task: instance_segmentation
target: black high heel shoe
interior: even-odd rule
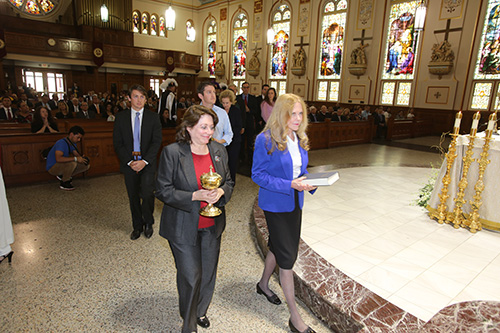
[[[289,319],[289,327],[292,332],[297,333],[317,333],[311,327],[307,327],[307,329],[301,332],[295,327],[291,321],[291,319]]]
[[[265,296],[268,301],[273,304],[277,305],[281,304],[281,300],[279,298],[275,293],[271,291],[271,295],[269,297],[268,295],[264,293],[264,291],[260,288],[259,283],[257,283],[256,288],[257,293]]]
[[[11,263],[12,259],[12,256],[14,252],[12,251],[10,252],[6,255],[0,256],[2,257],[0,261],[0,263],[4,261],[3,260],[7,258],[9,263]]]

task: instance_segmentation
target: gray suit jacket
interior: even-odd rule
[[[159,234],[170,241],[180,244],[196,245],[200,205],[200,201],[192,201],[192,193],[198,190],[198,186],[195,171],[190,145],[186,143],[173,143],[163,148],[160,158],[158,170],[156,197],[165,204],[162,213]],[[214,141],[210,141],[208,145],[209,150],[215,170],[222,178],[221,187],[225,193],[215,205],[222,210],[222,214],[215,218],[216,233],[218,238],[222,233],[225,227],[225,211],[223,206],[230,200],[234,184],[229,172],[227,152],[224,146]]]

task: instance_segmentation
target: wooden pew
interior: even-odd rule
[[[373,120],[361,121],[331,122],[329,118],[325,122],[309,123],[308,136],[309,137],[311,150],[331,148],[332,147],[371,142],[373,129],[374,127]]]
[[[44,149],[52,146],[58,140],[67,136],[66,132],[43,134],[30,134],[17,133],[0,135],[0,163],[6,186],[30,184],[56,179],[45,170],[46,160],[42,158],[41,153]],[[113,123],[80,120],[67,122],[70,127],[77,124],[82,126],[86,133],[79,146],[79,151],[90,158],[91,167],[86,174],[90,176],[103,175],[109,173],[119,172],[119,161],[114,149],[112,138],[113,132]],[[162,147],[175,141],[175,128],[162,129]]]

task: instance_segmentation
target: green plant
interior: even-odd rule
[[[415,202],[416,205],[426,208],[431,197],[431,195],[439,173],[439,169],[432,167],[432,171],[431,175],[425,184],[418,192],[418,198]]]

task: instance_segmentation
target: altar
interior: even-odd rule
[[[485,169],[483,178],[484,182],[484,189],[481,194],[481,199],[482,203],[479,209],[479,219],[483,228],[491,230],[500,231],[500,135],[494,135],[491,140],[488,158],[490,162]],[[457,139],[456,152],[457,156],[450,170],[450,182],[448,186],[448,193],[449,197],[446,201],[446,214],[452,214],[455,207],[455,199],[459,190],[459,183],[462,177],[464,169],[464,157],[467,151],[469,143],[470,135],[460,135]],[[479,166],[478,162],[485,142],[485,132],[479,133],[474,141],[473,156],[474,160],[471,164],[467,176],[467,186],[464,193],[465,204],[461,207],[465,217],[468,218],[472,210],[470,202],[474,200],[475,190],[475,186],[479,176]],[[436,211],[440,203],[440,199],[439,195],[443,188],[442,180],[446,173],[447,169],[447,161],[444,159],[430,199],[427,208],[431,214]]]

